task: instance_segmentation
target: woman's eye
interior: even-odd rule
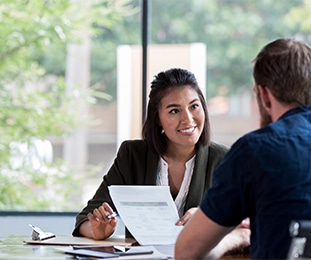
[[[178,109],[173,109],[169,111],[170,114],[174,114],[178,113]]]
[[[193,109],[195,109],[199,107],[199,104],[194,104],[190,107]]]

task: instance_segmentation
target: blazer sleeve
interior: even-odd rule
[[[113,185],[133,185],[144,184],[146,176],[146,166],[147,162],[146,157],[148,153],[146,144],[141,140],[132,140],[130,141],[126,141],[122,143],[118,151],[114,162],[109,170],[106,175],[104,175],[101,183],[92,199],[89,200],[87,204],[82,210],[76,217],[75,227],[72,234],[74,236],[82,236],[79,232],[80,225],[85,221],[88,221],[87,214],[91,212],[92,213],[94,209],[99,207],[104,201],[110,204],[115,211],[116,209],[111,198],[109,192],[108,186]]]

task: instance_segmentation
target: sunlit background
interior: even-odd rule
[[[112,163],[119,145],[125,139],[140,138],[143,106],[142,75],[142,0],[95,0],[83,1],[1,0],[0,7],[0,179],[0,211],[78,211],[94,193]],[[257,108],[252,91],[252,60],[264,44],[279,37],[294,37],[310,43],[311,0],[295,0],[291,1],[277,0],[148,0],[148,27],[147,94],[149,85],[155,74],[172,67],[180,67],[188,69],[195,73],[207,99],[212,131],[212,140],[229,146],[245,133],[259,127]]]

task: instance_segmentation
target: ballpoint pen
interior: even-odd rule
[[[118,214],[114,212],[105,216],[109,219],[117,217],[118,215]]]

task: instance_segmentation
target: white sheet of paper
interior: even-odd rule
[[[125,225],[140,245],[154,245],[175,244],[178,235],[182,228],[182,226],[176,226],[175,224],[179,219],[176,207],[171,196],[168,186],[127,186],[113,185],[109,187],[110,194],[120,216]]]

